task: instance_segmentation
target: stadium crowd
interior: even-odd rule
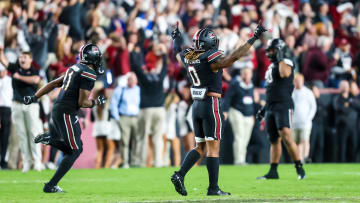
[[[360,162],[360,96],[358,87],[360,66],[360,2],[345,0],[295,0],[291,1],[271,0],[70,0],[24,0],[0,1],[0,148],[2,169],[22,169],[24,173],[32,168],[39,171],[46,168],[55,169],[57,159],[62,158],[55,149],[48,149],[34,145],[32,140],[38,134],[49,129],[49,114],[52,102],[57,98],[58,89],[36,103],[26,107],[21,103],[23,98],[48,82],[66,73],[67,68],[77,62],[80,47],[89,42],[97,44],[103,54],[103,65],[106,70],[104,75],[97,80],[93,97],[103,94],[108,98],[107,105],[90,110],[81,110],[79,117],[84,129],[92,126],[92,133],[96,140],[97,153],[94,159],[96,168],[143,167],[180,166],[182,152],[191,150],[195,144],[191,120],[191,108],[190,83],[186,76],[186,70],[178,64],[173,54],[170,34],[178,21],[185,47],[192,46],[192,37],[199,28],[209,27],[215,30],[220,39],[219,49],[227,53],[248,40],[260,19],[269,31],[250,51],[223,74],[223,108],[228,119],[222,144],[222,163],[244,165],[242,164],[267,162],[269,145],[264,130],[264,123],[255,122],[254,114],[264,103],[265,74],[270,62],[265,53],[267,39],[282,38],[288,44],[286,57],[294,60],[296,69],[294,98],[295,106],[293,125],[294,135],[304,162]],[[285,153],[283,162],[290,161]]]

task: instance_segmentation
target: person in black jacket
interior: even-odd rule
[[[163,140],[162,138],[164,131],[165,111],[164,106],[165,94],[163,88],[163,81],[167,73],[167,58],[165,45],[161,44],[159,45],[154,45],[154,49],[155,55],[161,56],[161,69],[159,74],[155,68],[148,72],[142,68],[143,62],[143,57],[139,47],[136,47],[130,55],[130,59],[132,71],[134,71],[138,79],[141,91],[139,126],[139,139],[136,143],[137,155],[140,156],[138,165],[141,167],[145,167],[148,153],[148,136],[151,135],[152,139],[154,155],[154,167],[162,167],[161,159],[162,161]]]
[[[325,104],[320,100],[320,94],[319,90],[317,86],[313,86],[312,89],[314,95],[316,100],[317,110],[316,108],[316,113],[313,119],[312,132],[311,130],[310,141],[310,151],[309,160],[304,160],[309,162],[311,161],[320,163],[323,162],[324,157],[323,152],[324,154],[324,140],[325,128],[324,130],[325,123],[325,119],[327,115],[327,112]]]
[[[350,86],[348,81],[342,80],[339,86],[340,94],[335,97],[333,101],[333,106],[336,114],[335,121],[336,127],[339,146],[339,159],[338,161],[342,162],[351,161],[349,162],[355,161],[356,147],[356,136],[357,111],[358,107],[359,109],[359,104],[358,100],[351,97],[350,92]],[[346,153],[349,152],[349,154]]]
[[[247,146],[249,142],[254,124],[254,86],[251,81],[252,77],[252,68],[244,68],[241,72],[241,76],[235,77],[231,83],[229,88],[225,95],[224,110],[225,115],[229,114],[230,122],[233,130],[234,136],[233,150],[234,156],[234,164],[241,165],[246,163],[245,157],[246,159]]]

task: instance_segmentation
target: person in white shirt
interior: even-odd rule
[[[0,64],[0,168],[3,169],[8,169],[7,164],[5,160],[5,156],[7,151],[9,135],[10,135],[11,123],[11,110],[13,94],[11,77],[8,76],[5,67]]]
[[[316,111],[316,101],[314,96],[311,90],[304,86],[304,78],[302,74],[296,74],[294,80],[295,89],[294,90],[292,96],[295,106],[294,114],[292,122],[292,127],[294,135],[295,142],[297,143],[300,155],[301,160],[303,161],[309,157],[310,145],[310,137],[312,125],[312,121],[315,115]]]

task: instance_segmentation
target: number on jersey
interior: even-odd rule
[[[62,89],[66,91],[68,88],[70,84],[71,80],[72,77],[74,72],[76,72],[71,68],[69,68],[66,73],[65,77],[64,78]]]
[[[194,66],[188,66],[188,70],[190,75],[193,82],[193,85],[196,86],[200,86],[201,84],[200,80],[197,74],[196,70]]]

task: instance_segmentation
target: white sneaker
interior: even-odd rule
[[[52,162],[47,162],[45,165],[47,169],[54,170],[58,169],[57,168],[57,166]]]
[[[41,171],[45,169],[44,165],[40,163],[39,164],[35,164],[34,166],[34,170],[39,171]]]
[[[124,169],[128,169],[129,168],[129,164],[125,164],[121,167]]]
[[[31,168],[29,164],[23,164],[22,172],[25,173],[27,173]]]

